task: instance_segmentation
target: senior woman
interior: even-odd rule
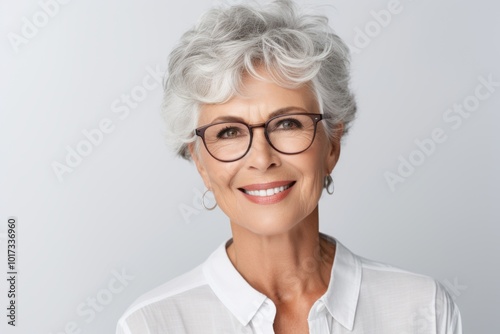
[[[328,28],[326,17],[302,14],[290,1],[276,1],[266,6],[235,5],[210,10],[193,29],[184,34],[179,45],[171,53],[165,92],[164,108],[170,142],[180,156],[193,160],[208,190],[213,192],[217,204],[228,217],[233,237],[222,244],[198,267],[139,298],[124,314],[118,324],[118,334],[204,333],[461,333],[460,313],[450,297],[435,280],[358,257],[332,237],[319,232],[318,202],[323,191],[333,193],[332,172],[339,157],[342,136],[355,116],[356,105],[349,87],[349,62],[347,46]]]

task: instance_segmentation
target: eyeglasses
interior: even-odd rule
[[[311,146],[315,138],[317,123],[323,119],[323,114],[299,113],[292,114],[283,114],[270,118],[267,122],[258,124],[252,125],[237,121],[231,122],[221,122],[200,127],[195,130],[195,134],[202,138],[204,144],[207,150],[212,157],[222,162],[232,162],[240,159],[246,155],[250,149],[253,137],[253,129],[262,127],[267,141],[272,148],[281,153],[289,155],[298,154],[303,152]]]

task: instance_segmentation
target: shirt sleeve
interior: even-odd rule
[[[436,318],[436,334],[462,334],[462,327],[460,311],[450,295],[444,287],[440,283],[436,282],[435,312]]]

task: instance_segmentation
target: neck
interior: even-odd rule
[[[228,256],[235,267],[250,285],[273,300],[275,304],[291,303],[304,299],[315,300],[325,293],[328,286],[335,250],[335,246],[319,236],[318,215],[317,207],[308,217],[286,232],[272,235],[258,235],[236,224],[231,223],[233,235],[233,241],[227,249]]]

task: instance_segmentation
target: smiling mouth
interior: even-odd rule
[[[282,192],[292,187],[295,183],[295,181],[289,184],[281,186],[269,188],[268,189],[252,190],[247,190],[243,188],[239,188],[239,190],[250,196],[263,197],[272,196]]]

